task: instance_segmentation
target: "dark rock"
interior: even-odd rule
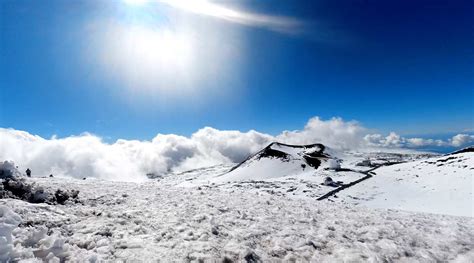
[[[307,164],[312,167],[316,169],[321,165],[321,161],[316,157],[314,157],[310,155],[304,155],[303,157]]]
[[[248,263],[254,263],[261,262],[260,257],[253,252],[251,252],[247,253],[244,257],[245,261]]]
[[[322,184],[326,186],[337,187],[341,185],[343,183],[340,181],[336,182],[330,177],[326,177],[323,183]]]
[[[99,231],[94,234],[97,235],[98,235],[106,237],[111,237],[113,235],[110,229],[109,228],[105,228],[105,229]]]
[[[1,180],[0,189],[0,198],[7,198],[18,199],[33,203],[63,204],[68,200],[73,199],[76,204],[78,201],[78,197],[79,191],[73,190],[66,191],[58,189],[54,194],[50,193],[42,188],[29,183],[23,178],[10,178]]]
[[[370,159],[365,159],[367,160],[364,160],[356,164],[356,166],[369,167],[373,167],[375,166],[371,163]]]
[[[64,204],[69,198],[69,194],[65,191],[61,191],[63,190],[58,189],[55,193],[56,202],[59,204]]]
[[[447,155],[453,155],[457,154],[470,152],[474,152],[474,144],[473,146],[469,146],[457,151],[453,152]]]
[[[283,159],[284,160],[288,160],[288,154],[278,150],[272,149],[270,147],[266,147],[261,153],[258,158],[258,159],[270,157]]]

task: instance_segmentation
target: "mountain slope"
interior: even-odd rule
[[[191,187],[199,185],[211,185],[232,191],[236,188],[244,188],[247,192],[258,193],[264,192],[274,195],[303,199],[326,200],[378,208],[392,208],[404,210],[465,216],[473,216],[473,195],[474,153],[470,147],[444,156],[423,153],[371,152],[339,152],[329,149],[320,144],[304,145],[300,146],[272,143],[233,168],[227,174],[209,174],[204,176],[205,180],[199,180],[199,175],[180,185]],[[325,185],[328,176],[337,184]]]
[[[338,163],[336,159],[329,154],[326,147],[321,144],[299,145],[292,145],[274,142],[234,167],[227,173],[212,180],[216,182],[241,181],[246,180],[258,180],[283,177],[288,176],[294,176],[299,174],[312,173],[323,168],[338,167]]]
[[[467,216],[474,216],[474,202],[473,198],[474,152],[470,151],[460,151],[455,153],[439,157],[387,166],[374,170],[376,174],[371,178],[339,193],[337,200],[344,202],[354,203],[376,208],[391,208],[404,210]]]

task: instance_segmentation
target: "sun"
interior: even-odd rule
[[[167,9],[157,8],[162,2],[176,0],[121,0],[115,19],[101,21],[99,25],[93,28],[101,28],[94,40],[96,47],[94,55],[107,77],[114,81],[128,93],[134,96],[141,96],[165,98],[173,97],[180,98],[193,94],[201,94],[201,83],[207,75],[216,73],[217,69],[208,74],[201,74],[214,67],[215,63],[206,63],[210,60],[215,58],[214,53],[218,46],[212,45],[213,49],[205,49],[209,46],[202,40],[205,35],[199,35],[186,25],[174,23],[173,19],[168,19]]]
[[[150,94],[155,91],[171,93],[171,83],[185,82],[187,76],[189,76],[194,73],[195,51],[193,38],[185,32],[181,32],[165,26],[161,27],[155,27],[138,24],[134,25],[119,23],[112,23],[107,26],[106,32],[101,41],[101,60],[110,75],[121,80],[124,83],[136,94]],[[178,92],[185,93],[186,88],[182,87]]]

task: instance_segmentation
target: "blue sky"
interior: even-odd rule
[[[301,129],[311,116],[321,116],[324,120],[338,115],[346,120],[356,120],[383,133],[394,131],[404,135],[428,136],[472,131],[474,127],[474,18],[472,1],[336,1],[197,1],[194,6],[184,6],[182,1],[63,1],[2,0],[0,7],[0,127],[9,127],[48,137],[54,135],[67,136],[88,131],[112,140],[119,138],[151,139],[158,133],[170,133],[188,135],[207,125],[220,129],[255,130],[275,134],[283,130]]]

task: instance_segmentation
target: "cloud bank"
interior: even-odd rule
[[[474,135],[464,134],[458,134],[447,140],[418,138],[406,138],[399,135],[392,131],[388,136],[384,136],[380,134],[369,134],[363,137],[365,142],[367,146],[384,147],[407,148],[434,147],[461,147],[470,144],[474,143]]]
[[[431,146],[448,147],[460,147],[474,143],[474,135],[464,134],[458,134],[447,140],[440,140],[417,138],[405,138],[393,132],[386,136],[379,134],[368,134],[368,129],[355,121],[345,121],[340,118],[334,118],[327,120],[322,120],[318,116],[310,119],[302,130],[285,131],[275,136],[252,130],[246,132],[219,130],[209,127],[202,128],[189,137],[170,134],[158,134],[151,141],[128,140],[120,139],[111,144],[103,142],[101,138],[89,133],[63,138],[55,138],[47,139],[19,130],[0,128],[0,161],[7,160],[14,160],[22,171],[28,167],[32,169],[35,176],[46,176],[50,174],[57,176],[68,176],[76,178],[91,177],[109,180],[132,181],[138,181],[146,179],[146,173],[164,174],[173,171],[180,171],[218,164],[239,162],[273,141],[277,141],[293,144],[307,144],[320,142],[336,149],[357,149],[370,147],[395,148],[414,148]]]

